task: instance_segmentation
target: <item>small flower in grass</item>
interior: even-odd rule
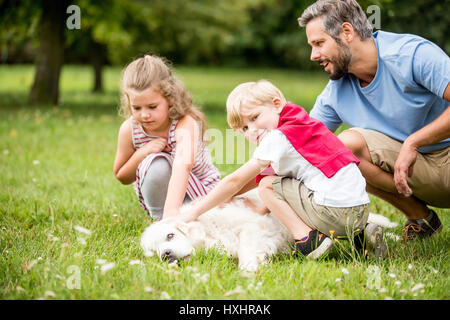
[[[91,235],[91,231],[83,227],[77,225],[73,227],[75,228],[74,229],[79,232],[83,233],[87,235]]]
[[[260,281],[255,285],[254,283],[250,283],[247,287],[248,290],[255,291],[259,290],[262,284],[262,281]]]
[[[4,155],[9,155],[10,151],[8,149],[4,149],[3,152]]]
[[[349,273],[348,269],[344,268],[341,269],[341,270],[343,274],[344,274],[348,275]]]
[[[341,282],[343,280],[340,278],[336,278],[335,281],[337,283]]]
[[[413,267],[412,264],[409,264],[408,267],[409,270],[412,270]]]
[[[414,292],[424,288],[425,287],[424,284],[420,283],[416,284],[411,290],[411,292]]]
[[[38,160],[33,160],[32,164],[33,162],[33,165],[39,165],[40,163],[40,161]]]
[[[388,273],[389,277],[394,278],[396,278],[396,275],[393,273],[389,273],[389,275]]]
[[[50,233],[46,234],[48,235],[50,241],[54,241],[55,242],[60,240],[59,238],[55,236]]]
[[[191,275],[194,277],[192,278],[196,279],[196,281],[197,283],[202,282],[204,283],[205,282],[208,280],[210,275],[207,273],[203,274],[203,275],[200,273],[195,273]]]
[[[131,260],[129,263],[129,265],[132,265],[130,266],[134,265],[138,265],[142,264],[141,260]]]
[[[16,289],[17,292],[26,292],[26,291],[23,287],[19,286],[17,286]]]
[[[333,238],[335,231],[336,230],[330,230],[329,232],[332,238]]]
[[[400,286],[401,285],[401,281],[397,281],[399,280],[395,281],[395,285]]]
[[[144,291],[147,292],[152,292],[155,290],[153,288],[146,286],[145,288],[144,286]]]
[[[104,259],[96,259],[95,263],[100,265],[104,265],[107,261]]]
[[[104,274],[109,271],[115,267],[115,263],[113,262],[109,263],[108,263],[101,266],[101,270],[102,274]]]
[[[47,297],[56,297],[56,294],[52,291],[45,291],[44,296]]]
[[[229,296],[234,294],[238,294],[245,293],[245,289],[244,291],[240,285],[239,284],[236,288],[225,293],[224,296]]]
[[[171,298],[171,297],[166,291],[162,291],[164,292],[161,292],[161,296],[163,299],[170,300]]]
[[[197,267],[188,266],[187,265],[186,270],[192,270],[190,271],[198,272],[199,271]]]

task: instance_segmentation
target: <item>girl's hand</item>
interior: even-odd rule
[[[164,138],[159,137],[153,140],[152,140],[145,144],[142,148],[147,154],[158,153],[164,151],[169,152],[173,149],[167,144],[167,140]]]
[[[190,209],[190,210],[185,211],[179,214],[179,215],[175,218],[183,222],[188,223],[192,221],[195,221],[198,217],[194,210]]]

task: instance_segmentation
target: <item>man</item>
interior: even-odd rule
[[[427,40],[414,35],[378,31],[372,34],[372,28],[364,12],[355,0],[319,0],[305,10],[299,20],[300,26],[305,27],[308,41],[312,48],[311,60],[319,63],[329,75],[331,80],[317,99],[310,115],[322,121],[330,130],[335,131],[343,122],[352,127],[338,136],[344,143],[361,161],[359,168],[366,179],[368,192],[390,203],[404,213],[407,219],[403,232],[404,239],[422,238],[437,234],[443,227],[436,213],[426,206],[450,208],[450,59],[439,47]]]

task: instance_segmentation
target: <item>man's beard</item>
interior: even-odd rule
[[[344,75],[348,73],[348,67],[352,58],[352,54],[348,46],[344,45],[341,41],[337,41],[339,51],[336,57],[328,62],[333,64],[333,70],[330,72],[327,71],[331,80],[337,80],[344,76]],[[323,60],[318,62],[320,63],[324,61]]]

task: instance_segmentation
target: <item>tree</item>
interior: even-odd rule
[[[42,0],[42,10],[40,23],[39,40],[39,47],[36,59],[36,67],[34,81],[30,93],[29,100],[31,104],[58,104],[59,92],[59,80],[61,68],[63,64],[64,54],[64,34],[66,15],[66,9],[71,2],[68,0],[60,0],[55,2],[50,0]]]

